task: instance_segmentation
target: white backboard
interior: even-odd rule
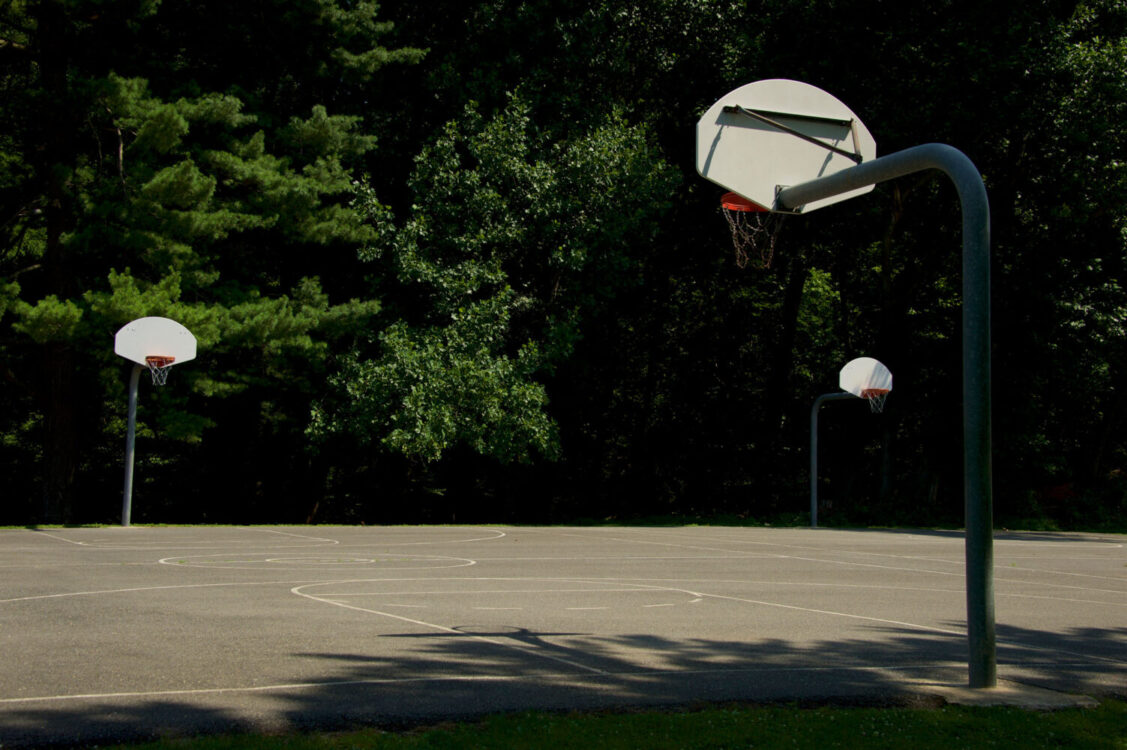
[[[145,365],[147,356],[173,357],[173,364],[180,364],[196,357],[197,340],[190,331],[178,322],[162,317],[144,317],[128,323],[115,334],[115,353],[138,364]]]
[[[776,191],[832,174],[876,157],[876,143],[869,131],[855,114],[841,101],[817,87],[789,79],[767,79],[743,85],[722,97],[702,116],[697,125],[696,166],[701,176],[768,209],[781,210],[776,204]],[[869,192],[875,186],[869,186],[811,203],[799,209],[806,212]]]
[[[841,390],[862,398],[864,390],[873,389],[892,391],[892,374],[886,366],[877,360],[869,357],[861,357],[850,361],[841,370],[839,374],[839,386]]]

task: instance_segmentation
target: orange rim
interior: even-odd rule
[[[722,207],[728,210],[746,212],[766,212],[768,209],[734,192],[727,192],[721,198],[721,203]]]

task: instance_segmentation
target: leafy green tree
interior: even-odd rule
[[[397,496],[411,483],[472,488],[479,506],[528,489],[563,514],[635,515],[652,512],[770,514],[804,506],[808,407],[851,356],[874,355],[893,368],[898,388],[882,418],[839,408],[826,422],[825,477],[840,520],[961,519],[958,206],[948,185],[932,174],[903,179],[850,203],[786,221],[772,269],[736,269],[715,203],[720,191],[692,173],[692,123],[718,95],[752,79],[783,77],[809,81],[844,99],[871,127],[884,153],[925,142],[945,141],[967,152],[987,180],[994,229],[995,471],[999,515],[1097,516],[1124,507],[1124,315],[1123,0],[895,3],[884,0],[509,2],[368,3],[359,1],[34,0],[0,5],[0,379],[0,470],[45,484],[57,510],[75,482],[117,484],[124,366],[108,352],[115,327],[144,313],[176,316],[201,336],[201,359],[143,402],[142,436],[161,445],[144,471],[178,487],[161,512],[258,519],[281,512],[270,497],[309,495],[306,508],[286,505],[287,518],[304,518],[314,499],[352,496],[329,515],[355,519],[380,491]],[[185,475],[194,467],[235,477],[225,509]],[[303,432],[314,400],[313,433],[332,442],[308,452]],[[420,61],[387,77],[382,65]],[[284,454],[285,472],[260,470]]]
[[[373,357],[357,354],[335,382],[342,398],[317,410],[315,432],[345,431],[422,461],[434,461],[460,443],[502,462],[557,456],[561,448],[543,379],[571,352],[583,323],[621,289],[639,283],[639,238],[652,234],[653,221],[667,206],[674,175],[648,142],[646,131],[612,114],[599,126],[568,141],[549,141],[533,123],[531,108],[519,97],[489,120],[471,106],[419,155],[411,184],[416,198],[407,217],[398,223],[370,190],[362,194],[381,235],[367,255],[386,268],[396,285],[381,296],[394,306],[397,319],[380,337],[380,351]]]
[[[167,436],[198,443],[202,433],[228,416],[250,432],[242,441],[264,440],[263,426],[301,437],[310,392],[324,375],[330,341],[355,336],[379,306],[328,295],[319,278],[326,271],[333,282],[373,233],[351,205],[354,179],[375,141],[359,129],[359,115],[336,115],[306,99],[301,112],[270,86],[306,71],[280,64],[275,78],[235,80],[239,66],[215,67],[230,50],[207,50],[203,36],[178,36],[179,55],[150,42],[168,39],[188,8],[170,2],[168,18],[160,2],[126,4],[81,0],[43,0],[0,7],[0,82],[7,96],[0,108],[5,125],[0,172],[4,253],[0,271],[5,378],[22,385],[22,396],[3,432],[16,444],[37,430],[42,435],[37,476],[44,493],[43,519],[97,518],[106,511],[73,507],[75,481],[93,446],[120,428],[121,362],[112,356],[112,332],[132,318],[153,314],[177,318],[198,335],[202,357],[184,374],[191,396],[164,398],[155,418]],[[379,46],[375,38],[388,28],[375,20],[373,4],[339,4],[325,0],[270,19],[271,29],[291,35],[303,28],[338,37],[312,64],[325,80],[363,82],[385,62],[418,59],[417,52],[394,53]],[[155,93],[147,78],[115,71],[143,71],[151,66],[164,93]],[[198,32],[216,19],[199,17],[175,33]],[[310,83],[308,92],[331,93]]]
[[[1106,368],[1120,350],[1104,333],[1115,329],[1122,251],[1122,133],[1124,8],[1122,2],[996,3],[985,5],[953,0],[925,5],[843,1],[830,16],[803,2],[767,3],[758,50],[769,72],[789,70],[788,76],[814,82],[850,102],[877,136],[883,153],[929,141],[947,142],[965,151],[984,174],[992,212],[996,508],[1006,518],[1067,512],[1059,498],[1041,504],[1047,488],[1072,482],[1077,495],[1090,466],[1085,457],[1117,455],[1114,437],[1097,449],[1092,426],[1115,418],[1117,389]],[[943,179],[926,173],[883,186],[863,200],[848,202],[848,212],[807,217],[837,235],[821,234],[812,263],[830,272],[841,312],[830,320],[850,353],[876,355],[892,367],[899,386],[883,419],[895,424],[898,494],[877,504],[871,481],[853,499],[873,517],[889,518],[911,501],[916,513],[955,522],[961,518],[961,422],[955,404],[959,393],[960,220],[953,194]],[[851,457],[854,467],[880,464]],[[821,54],[802,59],[810,46]]]
[[[1127,109],[1127,7],[1121,2],[1077,2],[1067,20],[1055,28],[1047,54],[1030,63],[1028,75],[1041,84],[1008,150],[1018,153],[1002,226],[1015,236],[1001,262],[1006,285],[1027,290],[1023,297],[1004,300],[1016,320],[1011,332],[1030,365],[1012,374],[1026,385],[1011,397],[1027,405],[1013,404],[1006,415],[1015,441],[1003,448],[1006,468],[1023,479],[1024,494],[1010,499],[1011,508],[1033,518],[1042,515],[1085,525],[1120,515],[1127,504],[1123,475],[1127,450],[1118,427],[1127,413],[1123,396],[1127,267],[1127,169],[1123,124]]]

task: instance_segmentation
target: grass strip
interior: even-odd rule
[[[725,705],[694,710],[651,712],[558,713],[530,712],[490,717],[478,722],[439,725],[406,731],[363,730],[344,732],[295,733],[280,736],[234,735],[164,740],[152,743],[117,746],[119,750],[451,750],[463,748],[509,750],[552,748],[556,750],[718,750],[722,748],[785,748],[789,749],[880,748],[915,750],[963,748],[1081,748],[1127,750],[1127,702],[1106,699],[1098,707],[1044,712],[1016,708],[944,706],[939,708],[818,707]]]

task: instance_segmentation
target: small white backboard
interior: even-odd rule
[[[861,398],[867,398],[866,393],[874,391],[892,391],[892,374],[886,366],[877,360],[869,357],[860,357],[849,361],[839,372],[839,387],[843,390]]]
[[[855,114],[836,97],[812,85],[788,79],[766,79],[741,86],[718,100],[697,122],[696,167],[701,176],[770,210],[782,212],[775,199],[779,190],[829,175],[876,157],[876,143],[869,131]],[[868,186],[805,205],[799,210],[806,212],[869,192],[875,186]]]
[[[170,319],[161,317],[144,317],[133,321],[122,327],[115,335],[115,353],[140,365],[148,366],[148,358],[158,357],[167,361],[166,365],[180,364],[195,358],[197,347],[196,338],[188,329],[179,323]]]

